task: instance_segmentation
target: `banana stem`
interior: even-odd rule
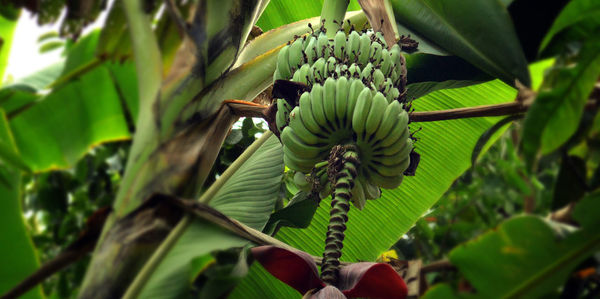
[[[344,235],[348,218],[348,212],[350,207],[351,191],[354,185],[354,181],[357,175],[358,167],[360,163],[358,157],[357,148],[353,145],[337,146],[333,148],[331,153],[329,174],[334,176],[334,190],[332,196],[330,219],[326,236],[325,247],[321,269],[321,277],[322,281],[329,285],[337,286],[339,276],[340,264],[339,258],[342,254]]]
[[[340,28],[344,19],[347,9],[350,0],[325,0],[323,4],[321,15],[321,22],[326,30],[326,34],[328,38],[332,39]]]

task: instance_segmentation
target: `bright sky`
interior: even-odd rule
[[[23,10],[16,27],[14,35],[8,63],[5,74],[5,78],[1,78],[0,83],[5,82],[11,75],[13,81],[24,77],[56,62],[61,59],[62,47],[42,54],[38,51],[41,45],[37,41],[40,35],[53,31],[59,32],[60,21],[52,24],[41,26],[38,25],[35,17],[27,11]],[[94,23],[84,29],[82,36],[95,28],[101,27],[104,23],[107,13],[106,9]],[[108,7],[111,7],[113,1],[109,1]]]

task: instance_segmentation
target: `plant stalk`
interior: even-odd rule
[[[348,218],[348,212],[350,207],[351,191],[354,185],[354,181],[357,175],[359,163],[357,149],[355,145],[335,146],[331,152],[328,173],[330,177],[334,176],[334,183],[331,206],[330,219],[327,232],[321,268],[321,277],[322,281],[329,285],[337,286],[339,278],[340,263],[339,259],[342,254],[344,235]]]
[[[324,26],[326,30],[326,34],[328,38],[332,39],[340,28],[344,19],[349,2],[349,0],[325,0],[322,8],[320,21]]]

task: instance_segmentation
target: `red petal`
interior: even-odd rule
[[[304,252],[295,250],[293,251],[273,246],[259,246],[251,249],[254,256],[261,264],[265,269],[278,279],[297,290],[302,294],[306,294],[309,290],[325,286],[319,277],[316,265],[311,256]]]
[[[315,293],[308,296],[303,297],[303,298],[312,299],[345,299],[347,298],[340,290],[333,286],[327,286],[324,288],[319,290]]]
[[[350,298],[355,297],[384,298],[397,298],[402,299],[407,296],[407,286],[403,280],[390,265],[379,263],[356,263],[342,268],[340,272],[340,279],[339,284],[340,288],[346,296]]]

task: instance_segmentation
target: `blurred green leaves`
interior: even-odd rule
[[[480,1],[476,0],[462,1],[444,1],[414,0],[412,1],[392,1],[397,22],[446,51],[463,59],[494,77],[499,78],[508,84],[513,85],[516,78],[526,85],[531,84],[526,60],[509,15],[504,5],[497,1]]]
[[[585,42],[580,50],[573,55],[566,55],[557,60],[554,67],[546,77],[539,94],[528,112],[524,123],[522,148],[529,169],[533,168],[538,151],[547,154],[557,149],[569,139],[577,129],[583,113],[588,97],[600,75],[600,39],[594,38]]]

